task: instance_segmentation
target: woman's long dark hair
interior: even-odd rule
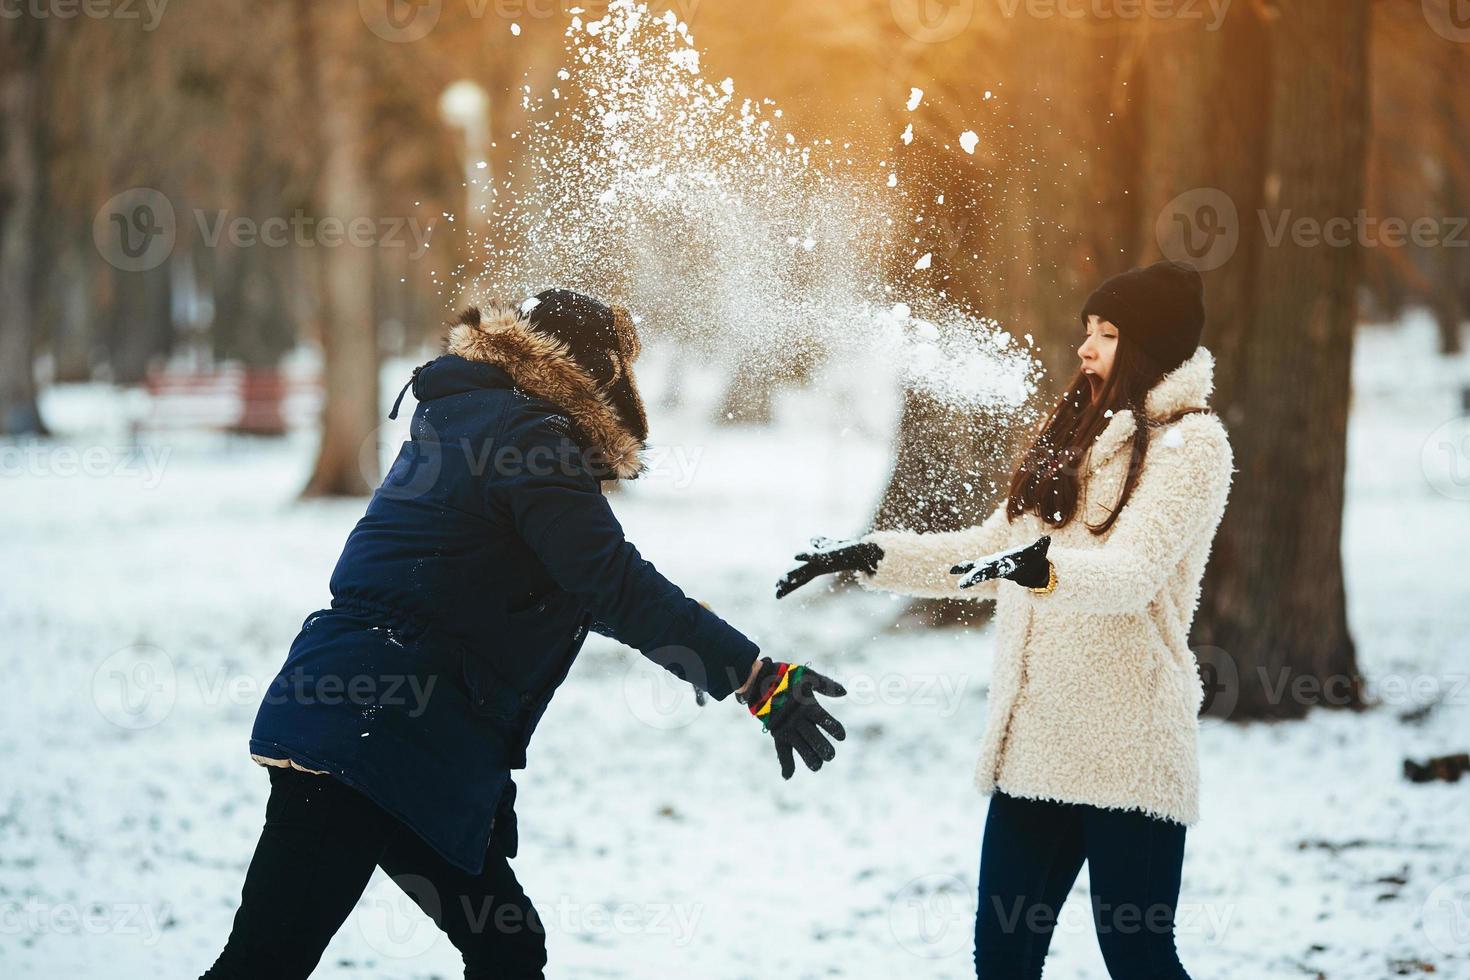
[[[1148,354],[1129,341],[1126,332],[1120,331],[1112,368],[1096,399],[1092,394],[1092,382],[1080,369],[1017,466],[1010,484],[1007,512],[1010,521],[1030,511],[1047,524],[1060,529],[1076,516],[1081,495],[1081,466],[1091,445],[1117,412],[1129,408],[1135,420],[1129,469],[1117,502],[1101,525],[1087,525],[1094,534],[1103,534],[1111,527],[1134,490],[1147,453],[1148,429],[1175,420],[1192,410],[1186,410],[1158,423],[1148,419],[1144,410],[1146,395],[1166,374]]]

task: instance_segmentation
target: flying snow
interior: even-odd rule
[[[945,298],[943,283],[907,282],[895,257],[910,254],[914,240],[897,231],[923,219],[921,213],[896,222],[906,199],[895,169],[862,163],[790,125],[773,100],[742,95],[735,79],[705,80],[695,39],[670,10],[656,16],[635,0],[612,0],[596,20],[571,19],[555,97],[524,87],[528,123],[518,138],[526,143],[529,172],[502,175],[492,227],[474,240],[476,262],[455,276],[454,287],[475,297],[529,295],[550,284],[585,290],[639,311],[651,338],[662,335],[756,376],[782,380],[813,377],[810,368],[831,357],[856,358],[954,405],[1018,409],[1034,390],[1040,371],[1030,345]],[[914,87],[907,107],[917,109],[925,93]],[[927,254],[913,268],[928,269],[932,256]]]

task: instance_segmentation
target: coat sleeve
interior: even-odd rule
[[[681,678],[721,700],[743,685],[759,652],[758,646],[733,627],[689,597],[645,560],[627,538],[576,446],[565,434],[564,421],[544,412],[508,421],[499,443],[519,450],[505,458],[517,463],[499,463],[488,490],[492,513],[504,513],[559,587],[586,598],[601,631],[632,647]]]
[[[1009,541],[1011,528],[1003,503],[980,525],[953,532],[921,533],[902,531],[873,532],[862,539],[878,544],[885,554],[873,575],[858,575],[859,580],[865,588],[924,598],[988,599],[996,596],[996,581],[984,582],[964,591],[957,588],[958,576],[950,574],[950,568],[959,562],[984,556],[1003,549]]]
[[[1052,547],[1048,554],[1058,581],[1052,593],[1034,596],[1036,602],[1079,613],[1117,614],[1143,611],[1158,595],[1202,534],[1212,537],[1224,512],[1233,473],[1233,455],[1224,428],[1216,418],[1177,422],[1174,428],[1154,438],[1134,491],[1100,547],[1091,548]]]

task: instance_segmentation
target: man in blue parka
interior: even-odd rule
[[[259,709],[249,749],[272,777],[265,826],[250,865],[228,944],[206,977],[305,977],[359,898],[375,868],[382,867],[447,934],[464,956],[466,977],[542,977],[545,932],[507,860],[516,854],[513,769],[524,767],[527,742],[591,628],[627,643],[718,701],[734,693],[772,734],[784,777],[791,778],[794,752],[814,771],[831,758],[844,730],[814,696],[845,694],[840,685],[808,668],[763,658],[752,641],[669,582],[629,544],[601,491],[601,480],[636,477],[648,425],[631,369],[640,345],[628,313],[569,290],[548,290],[519,306],[467,311],[451,329],[446,354],[415,370],[411,385],[418,401],[410,436],[347,542],[331,578],[332,605],[308,616]]]

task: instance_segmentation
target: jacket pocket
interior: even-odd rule
[[[524,593],[512,598],[507,604],[504,614],[513,621],[521,621],[525,618],[533,617],[544,613],[555,605],[566,592],[558,587],[553,587],[539,591]]]
[[[521,698],[513,688],[493,670],[490,664],[468,652],[463,652],[461,658],[461,672],[472,710],[478,715],[504,726],[506,735],[513,729],[523,705]]]

